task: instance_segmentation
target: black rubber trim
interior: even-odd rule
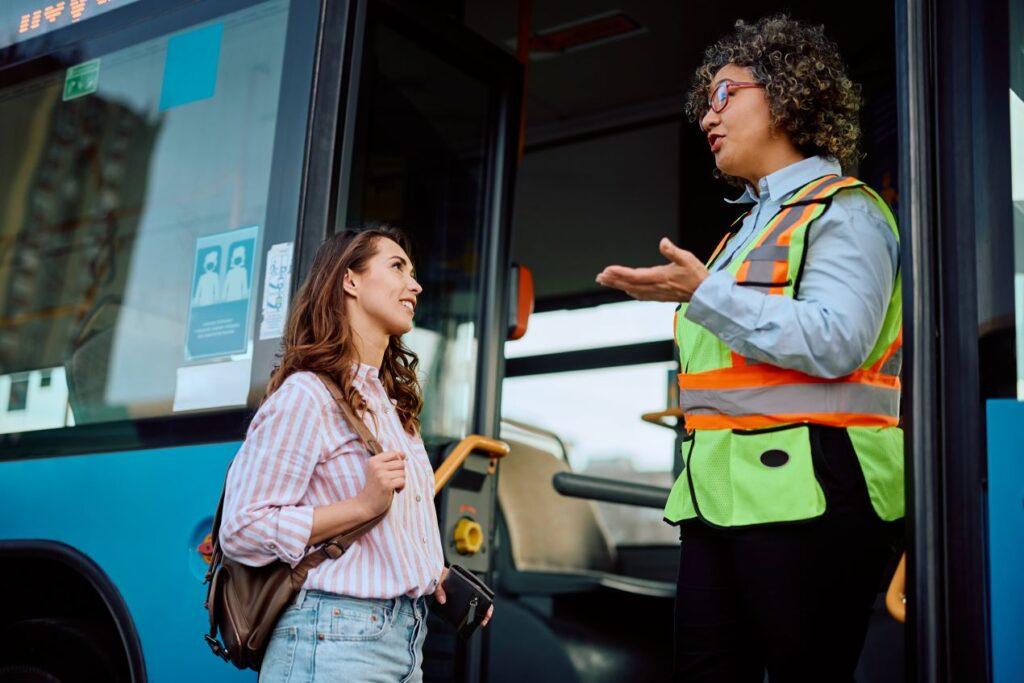
[[[73,547],[59,542],[44,540],[28,540],[26,541],[0,541],[0,559],[14,558],[23,560],[44,559],[61,563],[84,577],[101,597],[115,623],[128,659],[130,676],[133,683],[144,683],[148,681],[141,642],[129,609],[119,591],[103,570],[90,558]]]
[[[596,369],[659,362],[666,362],[674,360],[674,341],[664,340],[623,345],[511,358],[505,360],[505,378],[571,371]]]
[[[813,219],[806,227],[804,233],[804,245],[801,253],[801,257],[794,282],[792,298],[797,300],[799,296],[799,290],[805,268],[809,246],[811,231],[817,219]],[[822,213],[822,217],[829,208],[828,207]]]
[[[763,434],[784,431],[794,429],[801,427],[809,427],[811,423],[799,422],[801,423],[796,423],[750,430],[732,429],[732,433],[738,435],[742,436]]]
[[[757,287],[783,287],[788,286],[793,283],[791,279],[788,279],[783,282],[770,282],[748,281],[737,281],[736,284],[740,286]]]

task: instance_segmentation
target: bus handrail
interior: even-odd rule
[[[681,425],[683,418],[683,410],[677,406],[663,410],[650,412],[641,414],[641,419],[649,423],[659,426],[675,430]],[[672,424],[665,421],[665,418],[676,418],[676,423]]]
[[[552,481],[553,486],[558,493],[565,496],[643,507],[660,509],[665,506],[670,492],[668,488],[590,476],[566,472],[554,474]]]
[[[489,456],[491,460],[491,470],[493,470],[497,460],[506,456],[510,451],[510,446],[505,442],[480,435],[472,434],[462,439],[452,450],[435,472],[435,479],[434,496],[438,495],[444,487],[473,452],[481,452]]]

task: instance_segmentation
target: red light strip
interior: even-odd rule
[[[41,28],[44,19],[50,24],[57,22],[64,14],[67,7],[72,23],[77,22],[87,12],[89,0],[68,0],[68,2],[62,1],[43,6],[39,9],[23,14],[20,19],[18,33],[23,34]],[[92,0],[96,6],[103,6],[112,0]]]

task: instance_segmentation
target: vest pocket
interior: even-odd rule
[[[814,474],[808,427],[800,426],[747,433],[727,430],[704,430],[697,432],[694,449],[691,454],[689,467],[696,506],[702,518],[713,524],[721,526],[740,526],[803,520],[821,516],[825,510],[825,496]]]

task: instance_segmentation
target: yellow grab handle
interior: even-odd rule
[[[453,533],[453,537],[457,552],[464,555],[473,555],[480,551],[483,545],[483,532],[480,524],[468,518],[462,518],[457,523]]]
[[[673,429],[679,425],[679,421],[683,419],[683,412],[681,408],[676,407],[658,411],[645,413],[641,415],[641,419],[652,424]],[[670,424],[664,420],[669,417],[675,417],[677,421],[676,424]]]
[[[468,435],[457,444],[435,472],[435,496],[440,492],[465,461],[472,452],[479,451],[490,456],[492,465],[500,458],[508,455],[510,448],[507,443],[480,435]]]
[[[903,624],[906,619],[906,553],[904,553],[901,558],[887,592],[886,597],[886,606],[892,617]]]

